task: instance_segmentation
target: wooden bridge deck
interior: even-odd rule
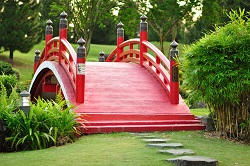
[[[87,122],[82,121],[85,127],[81,127],[84,133],[96,133],[120,131],[136,131],[140,132],[149,131],[176,130],[194,130],[203,128],[198,121],[190,112],[187,106],[180,99],[180,104],[176,105],[170,103],[169,99],[164,89],[161,85],[148,70],[137,64],[130,63],[94,62],[88,62],[86,65],[86,80],[85,103],[77,106],[76,112],[80,114],[83,119],[87,120]]]

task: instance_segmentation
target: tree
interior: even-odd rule
[[[39,42],[41,38],[41,31],[40,27],[38,7],[40,5],[36,1],[30,0],[17,1],[13,0],[6,0],[0,2],[0,39],[0,44],[5,50],[9,50],[9,57],[13,62],[14,50],[18,50],[22,52],[28,52],[33,46],[35,44]]]
[[[150,5],[144,5],[144,6],[148,7],[148,13],[145,9],[141,8],[146,12],[144,12],[148,17],[148,22],[151,28],[155,31],[158,36],[160,40],[160,48],[162,52],[164,52],[163,43],[167,36],[171,34],[172,38],[172,40],[175,39],[176,35],[176,31],[180,24],[183,24],[185,20],[190,20],[190,16],[192,19],[194,12],[191,10],[199,4],[199,0],[185,0],[180,3],[178,0],[149,0]]]
[[[216,26],[220,25],[224,25],[226,24],[231,20],[227,17],[227,13],[231,11],[232,10],[245,9],[245,11],[249,11],[250,9],[250,1],[248,0],[203,0],[202,3],[202,14],[201,16],[192,26],[188,27],[188,30],[186,34],[187,36],[187,42],[189,43],[194,41],[204,36],[207,32],[215,29],[215,24]]]
[[[86,47],[88,53],[89,51],[90,45],[93,33],[98,24],[100,25],[103,18],[108,17],[112,17],[113,13],[112,14],[113,9],[116,5],[116,1],[114,0],[80,0],[74,2],[72,10],[73,11],[73,15],[72,22],[74,25],[75,32],[77,37],[83,36],[86,41]]]
[[[120,21],[124,24],[125,34],[128,38],[132,38],[137,37],[137,36],[139,29],[140,14],[138,11],[138,6],[134,0],[120,0],[119,4],[118,21]]]
[[[89,51],[90,45],[93,34],[94,31],[97,26],[102,24],[101,21],[107,17],[112,17],[113,13],[113,9],[116,5],[117,1],[113,0],[77,0],[73,1],[69,0],[63,0],[61,1],[57,1],[53,3],[50,5],[51,9],[50,15],[54,16],[58,14],[58,15],[63,11],[65,10],[68,14],[68,20],[71,27],[69,27],[73,33],[74,39],[76,39],[82,37],[85,39],[86,43],[85,45],[87,50],[87,54]]]

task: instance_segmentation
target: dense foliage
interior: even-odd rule
[[[40,28],[39,11],[38,9],[39,5],[37,1],[29,0],[18,1],[10,0],[6,0],[4,1],[0,1],[0,38],[0,47],[2,47],[10,52],[9,57],[13,61],[14,51],[17,50],[24,52],[28,52],[33,46],[35,44],[39,42],[41,38],[40,34],[41,34],[42,29]]]
[[[250,69],[249,71],[250,63],[250,20],[244,16],[244,11],[240,11],[239,13],[235,12],[230,12],[231,23],[230,23],[223,27],[217,27],[215,31],[207,35],[198,42],[192,45],[186,52],[185,77],[186,85],[190,90],[193,97],[202,98],[214,112],[214,115],[216,119],[217,129],[224,135],[231,137],[235,137],[243,139],[249,139],[250,135],[250,89]]]
[[[15,75],[0,75],[0,84],[4,86],[6,88],[7,94],[8,95],[10,95],[13,87],[15,87],[17,85],[18,81]],[[1,90],[1,86],[0,88]]]
[[[60,97],[57,97],[56,101],[46,101],[42,99],[38,99],[36,104],[32,104],[29,113],[25,114],[23,111],[19,110],[19,97],[14,88],[12,92],[9,97],[4,89],[3,84],[0,92],[0,119],[4,124],[5,128],[4,135],[5,136],[1,135],[1,139],[6,141],[2,145],[0,151],[26,150],[31,149],[40,149],[48,147],[55,145],[61,145],[70,142],[74,141],[76,131],[77,123],[75,120],[76,116],[74,112],[72,112],[71,107],[67,107],[67,102]]]

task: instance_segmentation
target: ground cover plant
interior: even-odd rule
[[[249,141],[250,137],[250,106],[249,102],[250,86],[250,72],[249,68],[250,60],[250,19],[245,16],[243,11],[238,12],[232,11],[229,15],[232,22],[223,27],[217,27],[215,31],[207,35],[199,41],[187,49],[186,54],[186,59],[184,67],[185,71],[185,77],[186,87],[188,87],[193,97],[200,98],[205,102],[212,111],[215,117],[216,125],[217,129],[222,135],[239,139],[244,139]]]
[[[62,99],[62,97],[57,97],[56,101],[46,101],[42,99],[38,99],[36,103],[31,105],[30,111],[26,114],[21,110],[19,110],[19,96],[14,88],[8,97],[5,87],[1,84],[0,99],[0,119],[3,123],[5,127],[4,135],[2,137],[4,142],[1,151],[12,151],[36,149],[41,149],[56,145],[62,145],[69,142],[73,142],[75,138],[77,123],[75,120],[77,115],[72,111],[72,107],[68,106],[65,100]]]

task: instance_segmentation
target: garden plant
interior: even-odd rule
[[[190,96],[197,99],[201,98],[209,107],[215,119],[217,129],[222,135],[233,138],[248,140],[250,139],[250,93],[250,72],[249,68],[250,60],[250,22],[249,15],[245,14],[244,10],[240,10],[239,12],[231,11],[229,15],[231,22],[223,27],[216,27],[215,31],[208,34],[200,40],[192,45],[187,49],[185,57],[186,57],[184,68],[185,76],[184,78],[186,87],[188,88],[191,95]]]

